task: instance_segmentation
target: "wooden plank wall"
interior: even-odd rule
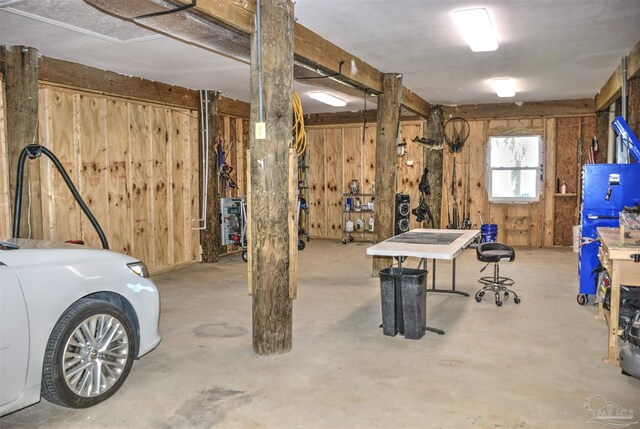
[[[554,183],[554,193],[557,185],[557,180],[566,182],[568,195],[555,195],[553,245],[568,246],[572,245],[572,226],[579,223],[579,196],[581,192],[581,166],[587,162],[590,144],[595,134],[595,115],[587,117],[569,117],[557,118],[555,128],[556,143],[555,148],[556,179]],[[603,147],[601,152],[606,151]]]
[[[112,250],[130,254],[144,261],[153,273],[184,265],[200,259],[198,231],[192,228],[192,220],[199,217],[198,172],[198,120],[196,111],[86,93],[76,90],[47,85],[40,87],[40,141],[58,157],[107,235]],[[89,245],[100,247],[99,239],[51,163],[43,157],[41,161],[41,171],[45,238],[53,240],[82,239]],[[6,185],[0,179],[0,236],[7,235]],[[5,172],[4,158],[0,155],[0,169]],[[6,153],[3,149],[4,140],[0,137],[0,154]]]
[[[569,117],[541,117],[510,119],[488,119],[470,120],[470,136],[462,153],[458,154],[456,162],[458,204],[461,217],[466,174],[470,174],[469,210],[473,228],[480,229],[480,213],[484,223],[497,223],[499,228],[498,239],[512,245],[535,246],[571,245],[572,224],[576,223],[578,196],[560,197],[555,196],[556,169],[561,180],[567,180],[568,192],[576,192],[578,172],[577,157],[578,137],[582,145],[582,163],[586,161],[589,145],[595,129],[595,114]],[[341,239],[340,195],[346,191],[349,181],[356,177],[364,187],[364,192],[369,192],[375,169],[375,124],[369,124],[362,142],[362,125],[328,125],[308,127],[308,140],[310,151],[310,233],[312,237]],[[540,134],[545,144],[545,163],[543,193],[540,201],[532,204],[493,204],[488,201],[486,187],[486,145],[490,135],[513,135]],[[415,136],[423,136],[423,122],[406,122],[401,125],[401,138],[407,142],[406,154],[398,160],[398,178],[397,191],[411,194],[411,207],[416,207],[419,197],[418,186],[422,172],[425,155],[421,146],[411,142]],[[446,227],[448,214],[451,209],[451,187],[453,156],[445,148],[444,159],[442,221],[441,227]],[[411,215],[411,228],[420,227]],[[406,165],[412,160],[413,166]]]
[[[347,192],[349,183],[356,178],[360,183],[362,193],[371,193],[375,174],[375,150],[376,128],[375,124],[368,124],[364,130],[364,140],[362,123],[353,125],[315,126],[307,128],[310,170],[309,232],[311,237],[339,239],[342,233],[341,194]],[[423,166],[423,150],[421,146],[410,141],[417,136],[422,136],[422,122],[412,122],[401,124],[401,138],[407,141],[406,155],[398,159],[398,178],[397,191],[410,193],[412,204],[417,204],[419,194],[418,187]],[[413,216],[412,228],[419,227]],[[407,165],[407,160],[413,160],[413,166]]]

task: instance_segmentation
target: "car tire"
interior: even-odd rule
[[[119,308],[108,302],[90,299],[81,299],[66,311],[57,322],[48,341],[44,358],[42,385],[41,390],[42,396],[50,402],[72,408],[86,408],[97,404],[109,398],[122,386],[132,367],[134,356],[134,336],[129,320]]]

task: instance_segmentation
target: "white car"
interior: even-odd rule
[[[112,396],[123,384],[132,366],[133,361],[154,349],[160,341],[158,326],[160,306],[158,290],[148,276],[146,268],[142,262],[126,255],[79,245],[34,240],[14,239],[0,242],[0,416],[4,415],[40,401],[41,395],[51,402],[68,407],[81,408],[92,406]]]

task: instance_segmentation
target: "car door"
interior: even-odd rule
[[[21,286],[15,271],[0,261],[0,390],[0,407],[19,398],[24,391],[25,387],[29,357],[29,327],[26,306]]]

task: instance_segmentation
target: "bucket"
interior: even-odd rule
[[[497,224],[481,224],[481,240],[483,243],[488,242],[496,242],[497,240],[498,228]]]
[[[572,230],[573,232],[573,250],[575,253],[579,253],[579,250],[581,238],[581,226],[579,225],[574,225]]]

